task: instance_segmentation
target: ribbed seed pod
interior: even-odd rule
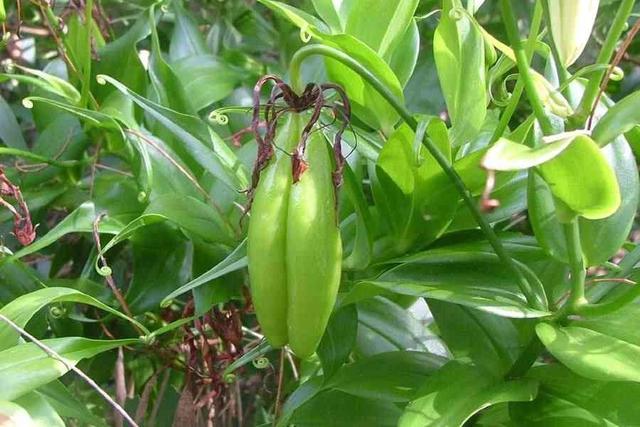
[[[342,250],[335,205],[336,198],[332,177],[333,164],[327,143],[321,132],[313,132],[309,138],[304,158],[308,168],[302,173],[298,182],[293,182],[291,157],[278,151],[267,167],[262,171],[253,201],[249,226],[248,243],[249,270],[254,307],[265,337],[275,348],[288,344],[298,357],[305,358],[314,353],[323,334],[335,302],[340,280]],[[275,144],[290,153],[300,140],[301,131],[307,115],[291,114],[284,125],[278,131]]]
[[[599,5],[599,0],[548,0],[548,9],[551,30],[554,42],[563,65],[567,67],[574,63],[582,53],[590,37],[596,18]]]
[[[277,149],[274,157],[270,160],[270,164],[262,171],[252,205],[248,234],[248,247],[249,271],[253,303],[262,331],[272,346],[280,347],[288,343],[287,326],[287,288],[286,257],[286,234],[289,197],[292,181],[292,167],[291,158]],[[291,115],[278,132],[274,141],[276,145],[289,152],[293,150],[299,141],[301,129],[299,115]]]
[[[289,344],[294,353],[304,359],[314,353],[323,334],[335,302],[340,281],[342,248],[339,230],[336,217],[335,193],[332,178],[333,168],[329,150],[325,139],[321,132],[314,132],[307,143],[306,156],[308,167],[297,183],[293,184],[289,197],[289,205],[287,223],[287,248],[288,310],[287,316],[288,324]]]

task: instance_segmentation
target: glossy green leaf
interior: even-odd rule
[[[640,407],[636,404],[638,395],[640,391],[640,384],[629,382],[607,381],[597,381],[579,376],[559,364],[534,367],[527,376],[540,382],[538,397],[533,402],[512,404],[510,410],[514,421],[519,425],[539,427],[548,426],[566,427],[585,426],[592,427],[603,426],[620,427],[634,425],[640,417]]]
[[[317,14],[330,28],[333,33],[339,33],[344,32],[344,29],[348,12],[351,6],[354,2],[353,0],[349,0],[338,2],[333,1],[335,0],[311,0]]]
[[[411,402],[406,408],[399,422],[397,427],[461,427],[475,414],[481,410],[495,404],[506,402],[531,401],[536,397],[538,385],[536,381],[527,379],[508,381],[497,380],[476,368],[453,361],[449,363],[432,377],[427,380],[423,387],[418,393],[419,397]]]
[[[436,350],[443,354],[443,348],[438,339],[425,328],[423,324],[414,317],[410,312],[399,305],[385,298],[377,297],[364,300],[357,304],[359,325],[355,351],[359,356],[366,357],[381,353],[402,350],[432,351]]]
[[[462,8],[458,0],[444,0],[440,21],[434,36],[434,55],[441,87],[445,98],[453,126],[451,136],[454,146],[458,146],[468,142],[475,136],[480,129],[485,119],[487,102],[486,93],[484,57],[484,41],[475,19]]]
[[[586,136],[577,136],[573,141],[560,155],[538,167],[543,178],[549,185],[551,190],[555,197],[563,202],[572,212],[588,219],[602,219],[610,216],[619,208],[621,201],[618,182],[614,171],[595,142]]]
[[[516,285],[512,273],[506,270],[493,253],[472,251],[466,248],[453,246],[435,249],[394,261],[401,264],[386,271],[374,280],[362,281],[356,284],[341,302],[345,304],[377,295],[399,294],[425,297],[463,305],[500,316],[518,318],[542,317],[550,314],[546,312],[530,308]]]
[[[388,57],[397,46],[408,29],[417,6],[419,0],[404,0],[381,2],[374,0],[360,0],[353,3],[348,13],[344,32],[355,37],[370,47],[384,58]]]
[[[210,243],[221,243],[230,246],[234,246],[239,239],[228,218],[224,217],[216,206],[209,203],[205,203],[195,198],[178,194],[166,194],[153,200],[148,206],[145,211],[145,216],[163,216],[182,228],[189,236],[197,236]],[[189,206],[188,210],[184,210],[184,206]]]
[[[635,91],[610,107],[597,123],[592,132],[592,139],[601,147],[607,145],[618,137],[630,130],[640,122],[640,92]]]
[[[377,354],[344,366],[326,383],[326,387],[342,391],[356,396],[384,401],[397,402],[408,402],[428,377],[433,374],[444,365],[447,359],[429,353],[410,351],[397,351]]]
[[[585,262],[587,266],[599,265],[615,255],[618,250],[627,238],[634,220],[639,198],[639,185],[637,167],[628,144],[623,138],[619,138],[601,150],[606,159],[615,172],[622,200],[619,208],[614,214],[607,218],[596,220],[591,220],[584,218],[579,219],[581,242]],[[529,174],[528,200],[529,216],[536,238],[542,247],[555,258],[561,261],[566,259],[566,249],[563,230],[556,217],[556,207],[550,188],[538,174]]]
[[[54,75],[39,70],[15,65],[20,70],[27,74],[26,75],[12,74],[0,74],[0,81],[8,79],[13,79],[23,83],[34,85],[50,94],[58,96],[65,99],[72,104],[78,104],[81,96],[77,89],[68,82]]]
[[[186,284],[181,286],[162,300],[161,305],[166,306],[170,304],[171,300],[210,281],[243,268],[247,266],[246,247],[246,238],[238,245],[234,251],[230,253],[227,257],[218,264],[203,274]]]
[[[499,171],[514,171],[526,169],[537,166],[554,158],[564,151],[574,139],[569,137],[560,140],[548,143],[532,148],[525,145],[511,141],[505,138],[501,138],[493,145],[488,150],[482,160],[482,165],[485,169]]]
[[[128,321],[145,329],[136,321],[129,318],[125,315],[90,296],[78,291],[74,289],[57,287],[51,287],[42,289],[20,296],[1,308],[0,313],[10,319],[20,327],[24,327],[29,321],[39,310],[47,305],[58,302],[73,302],[91,305]],[[20,334],[3,321],[0,325],[0,351],[4,350],[17,344],[19,335]]]
[[[393,239],[392,243],[397,253],[402,253],[416,244],[426,245],[439,236],[452,220],[457,207],[458,194],[454,191],[448,191],[448,178],[432,156],[426,150],[408,127],[404,125],[394,132],[381,151],[376,164],[374,187],[374,197],[384,219],[388,223]],[[446,128],[441,121],[434,119],[424,123],[426,132],[445,156],[450,158],[450,146]]]
[[[341,365],[347,361],[356,341],[358,325],[358,314],[354,305],[341,307],[333,313],[330,319],[326,330],[316,351],[322,364],[323,374],[326,378],[331,378]]]
[[[536,326],[536,333],[545,346],[553,355],[574,372],[591,379],[606,381],[631,381],[640,382],[640,345],[586,328],[573,326],[563,327],[557,327],[547,323],[541,323]]]
[[[233,189],[244,189],[248,184],[247,172],[234,154],[219,136],[212,132],[206,124],[197,117],[180,113],[157,104],[133,92],[121,83],[105,75],[97,76],[102,81],[110,83],[163,125],[177,138],[184,144],[197,163],[217,177]]]
[[[68,369],[63,363],[50,357],[33,343],[27,343],[15,346],[0,352],[0,383],[4,384],[0,391],[0,399],[11,400],[19,397],[39,387],[52,381],[66,373]],[[139,343],[139,339],[125,339],[108,341],[73,337],[71,338],[59,338],[44,340],[42,342],[63,357],[67,364],[73,366],[83,359],[90,358],[101,353],[121,346]]]
[[[192,106],[198,111],[212,104],[225,98],[230,95],[238,83],[240,83],[245,76],[241,70],[231,68],[219,59],[212,55],[200,55],[196,56],[190,56],[182,59],[173,64],[176,73],[182,84]]]
[[[589,220],[585,218],[579,219],[582,248],[586,264],[590,266],[602,264],[616,254],[628,237],[633,225],[640,198],[640,184],[638,176],[638,168],[632,152],[624,138],[620,137],[602,149],[603,154],[615,172],[622,200],[619,208],[614,214],[607,218],[599,220]]]
[[[411,22],[405,34],[399,43],[398,47],[392,51],[388,61],[390,66],[398,78],[404,88],[413,74],[416,67],[420,50],[420,34],[417,23],[414,18]]]
[[[518,355],[518,349],[520,345],[518,331],[510,319],[496,316],[466,307],[436,300],[429,300],[428,303],[437,325],[440,336],[456,359],[460,361],[468,361],[496,376],[504,375],[512,366]]]

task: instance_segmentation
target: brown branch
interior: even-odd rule
[[[600,89],[592,107],[589,118],[587,128],[591,129],[595,113],[598,105],[603,94],[607,87],[614,69],[617,67],[626,54],[627,50],[640,29],[640,19],[637,19],[633,26],[625,38],[622,44],[618,50],[610,66],[609,67],[604,79],[600,86]]]

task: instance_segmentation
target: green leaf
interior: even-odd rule
[[[270,0],[260,0],[261,3],[280,14],[324,44],[341,50],[362,64],[375,74],[400,101],[404,99],[401,85],[397,77],[386,62],[374,50],[358,39],[348,34],[340,34],[332,35],[324,32],[322,22],[295,8],[281,2]],[[330,79],[343,87],[349,97],[353,112],[368,125],[376,129],[381,129],[388,134],[392,132],[393,126],[398,119],[397,113],[377,92],[356,73],[349,68],[334,60],[327,58],[325,62]]]
[[[0,139],[6,146],[17,149],[26,150],[27,146],[25,141],[22,135],[22,131],[11,108],[1,95],[0,97]]]
[[[591,266],[602,264],[616,254],[627,238],[634,220],[639,199],[639,191],[638,170],[630,149],[625,139],[621,137],[605,147],[601,151],[615,172],[621,197],[621,204],[617,211],[607,218],[596,220],[591,220],[584,218],[579,218],[581,244],[586,265]],[[566,261],[567,257],[563,230],[556,216],[556,208],[550,188],[538,174],[529,174],[528,207],[529,216],[536,238],[542,247],[555,258],[561,261]]]
[[[397,48],[390,52],[390,56],[387,61],[401,83],[402,87],[406,87],[416,67],[420,50],[420,33],[415,19],[412,20],[410,24],[402,39],[401,39]]]
[[[69,370],[63,363],[51,357],[33,343],[26,343],[4,350],[0,352],[0,382],[3,386],[0,390],[0,400],[10,400],[15,399],[65,374]],[[121,346],[139,343],[139,339],[103,340],[96,340],[74,337],[42,340],[43,343],[63,357],[67,364],[73,366],[83,359],[90,358],[101,353]]]
[[[14,402],[26,410],[33,421],[35,426],[42,427],[65,427],[65,423],[57,412],[43,396],[36,392],[32,392],[15,400]]]
[[[367,357],[381,353],[400,350],[413,350],[437,352],[441,354],[445,351],[438,338],[427,330],[422,323],[415,318],[410,311],[387,299],[380,297],[365,299],[357,304],[359,325],[356,348],[354,352],[363,357]]]
[[[427,380],[418,397],[407,406],[399,422],[397,427],[460,427],[474,415],[484,408],[501,403],[507,402],[530,401],[536,397],[538,384],[535,380],[525,379],[505,382],[495,379],[476,368],[453,361],[449,363],[432,377]]]
[[[36,69],[32,69],[18,65],[14,67],[32,76],[16,74],[0,74],[0,81],[11,79],[17,80],[19,82],[33,85],[47,92],[52,95],[59,96],[75,106],[79,104],[81,95],[75,87],[68,82],[56,76]]]
[[[168,306],[171,302],[171,300],[201,285],[247,266],[246,247],[246,239],[245,239],[223,260],[218,264],[200,276],[194,279],[190,282],[180,287],[162,300],[161,305],[164,307]]]
[[[393,261],[401,264],[386,271],[375,279],[358,282],[344,298],[341,304],[346,304],[377,295],[399,294],[430,298],[463,305],[500,316],[516,318],[531,318],[547,316],[551,313],[530,308],[517,286],[511,272],[506,270],[495,254],[489,251],[481,252],[463,247],[451,246],[431,250]],[[544,295],[539,296],[544,299]]]
[[[144,326],[125,315],[90,296],[71,288],[52,287],[38,290],[19,297],[15,299],[0,309],[0,313],[10,319],[20,327],[24,327],[29,321],[39,310],[47,305],[58,302],[73,302],[91,305],[128,321],[144,330]],[[19,333],[12,328],[7,324],[1,321],[0,326],[0,351],[16,345],[18,341]]]
[[[633,225],[640,198],[640,184],[638,176],[638,169],[635,159],[627,142],[623,137],[619,137],[601,150],[615,172],[621,198],[621,204],[615,213],[607,218],[599,220],[589,220],[585,218],[579,218],[581,244],[586,265],[590,266],[601,264],[614,256],[627,239]]]
[[[145,210],[145,215],[162,216],[173,222],[179,226],[190,236],[197,236],[209,243],[220,243],[232,247],[238,242],[238,237],[228,221],[217,208],[192,197],[179,194],[165,194],[154,199]],[[186,206],[190,206],[188,210],[183,209]]]
[[[640,382],[640,343],[633,344],[623,339],[618,338],[586,328],[573,326],[565,327],[557,327],[547,323],[541,323],[536,326],[536,334],[551,353],[570,369],[579,374],[588,378],[605,381],[615,380],[620,381],[631,381]]]
[[[208,50],[195,21],[191,15],[184,9],[180,3],[176,2],[171,4],[176,19],[169,50],[170,57],[172,62],[176,62],[184,59],[190,56],[207,54]]]
[[[640,418],[640,408],[637,404],[637,397],[640,393],[640,384],[630,382],[606,381],[596,381],[579,376],[559,364],[533,367],[527,376],[540,382],[538,397],[532,403],[519,403],[510,405],[510,412],[514,421],[518,425],[566,427],[586,426],[591,427],[605,426],[618,427],[635,425]]]
[[[511,367],[519,354],[518,349],[520,345],[518,331],[510,319],[496,316],[466,307],[436,300],[429,300],[428,304],[437,325],[440,336],[456,359],[464,362],[468,361],[496,376],[504,375]]]
[[[156,310],[164,297],[175,289],[177,284],[184,283],[189,279],[191,272],[190,245],[188,240],[182,236],[180,232],[165,224],[156,224],[138,232],[131,238],[133,255],[133,277],[125,296],[133,313],[143,313],[147,311]]]
[[[195,161],[234,190],[243,189],[248,186],[247,172],[242,164],[220,137],[216,134],[199,118],[191,115],[183,114],[154,103],[132,91],[117,80],[105,75],[99,75],[98,80],[110,83],[168,129],[178,140],[182,142]]]
[[[86,202],[81,205],[53,228],[45,235],[30,245],[16,252],[10,259],[17,259],[39,251],[57,242],[61,237],[71,233],[93,233],[93,225],[98,215],[92,202]],[[124,226],[113,218],[106,217],[100,221],[98,229],[99,233],[112,234],[118,234]],[[4,262],[0,258],[0,263]]]
[[[387,58],[391,55],[400,42],[409,27],[419,0],[403,0],[383,2],[376,0],[360,0],[353,3],[348,13],[344,32],[362,41],[382,57]]]
[[[417,243],[426,245],[442,234],[452,220],[457,207],[458,194],[447,187],[448,179],[443,170],[423,146],[408,126],[402,125],[388,140],[381,151],[376,164],[374,186],[374,197],[383,217],[389,225],[393,239],[393,244],[397,253],[402,253]],[[430,119],[421,125],[445,156],[451,158],[450,145],[446,128],[443,122],[438,119]]]
[[[355,396],[383,401],[396,402],[407,402],[412,398],[416,391],[424,382],[426,378],[433,374],[444,365],[447,359],[430,353],[411,351],[397,351],[377,354],[344,366],[326,383],[326,387],[345,392]]]
[[[149,20],[151,28],[151,32],[152,50],[149,63],[149,76],[159,104],[180,113],[189,114],[194,114],[196,110],[193,107],[187,93],[174,69],[164,60],[160,45],[159,38],[155,24],[154,8],[149,8]]]
[[[526,169],[542,164],[556,157],[564,151],[573,141],[573,137],[567,137],[556,141],[547,143],[531,148],[523,144],[513,142],[505,138],[501,138],[493,145],[489,149],[486,153],[481,163],[484,168],[488,170],[505,171],[514,171]]]
[[[173,64],[177,75],[184,87],[185,92],[189,95],[190,104],[198,111],[229,96],[246,75],[240,70],[232,68],[213,55],[199,55],[186,57]]]
[[[346,20],[347,13],[350,7],[350,5],[354,3],[353,0],[349,0],[340,2],[335,2],[332,0],[311,0],[316,12],[329,27],[334,34],[344,32],[344,27]]]
[[[618,182],[614,171],[611,167],[595,142],[587,136],[577,136],[573,141],[560,155],[537,167],[543,178],[549,185],[554,196],[561,201],[574,213],[588,219],[602,219],[610,216],[619,208],[621,201]]]
[[[62,382],[58,381],[53,381],[43,386],[39,387],[35,393],[45,398],[60,416],[68,418],[74,418],[82,422],[89,423],[98,426],[106,426],[105,421],[91,414],[83,403],[76,399]]]
[[[135,92],[140,93],[146,89],[147,83],[147,75],[137,50],[137,44],[150,35],[150,28],[146,14],[140,14],[137,20],[123,35],[98,49],[98,59],[93,65],[93,75],[109,75],[121,82]],[[110,94],[114,92],[114,88],[94,83],[91,91],[99,101],[104,101]]]
[[[487,105],[485,75],[484,42],[482,35],[474,18],[461,8],[458,1],[450,0],[444,0],[440,21],[434,36],[434,55],[441,87],[444,95],[453,126],[451,132],[453,146],[459,146],[470,141],[478,133],[485,119]]]
[[[321,393],[311,399],[295,411],[290,421],[292,425],[307,426],[326,426],[329,418],[332,427],[395,427],[401,412],[392,402],[379,401],[357,397],[339,391],[329,390]]]
[[[373,250],[373,232],[374,224],[367,200],[362,188],[360,181],[349,164],[345,164],[343,178],[344,182],[343,187],[343,192],[353,206],[355,213],[356,228],[354,237],[353,248],[343,260],[343,269],[348,270],[353,269],[357,270],[366,268],[370,264]],[[343,232],[343,246],[346,252],[349,245]]]
[[[358,323],[358,314],[354,305],[342,307],[333,313],[317,350],[318,355],[322,364],[324,378],[331,378],[333,375],[348,359],[356,340]]]
[[[629,131],[640,122],[640,92],[635,91],[610,107],[606,112],[599,120],[592,132],[592,138],[601,148],[613,141],[621,135]]]

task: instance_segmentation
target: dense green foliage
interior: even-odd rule
[[[640,323],[639,248],[635,223],[640,187],[636,157],[640,152],[640,47],[633,37],[640,27],[634,0],[314,0],[84,1],[0,0],[0,319],[0,427],[13,426],[346,426],[628,426],[640,424]],[[288,205],[287,228],[300,234],[279,235],[280,254],[269,253],[270,219],[257,223],[248,240],[247,196],[258,151],[251,127],[255,83],[266,74],[278,75],[300,94],[308,82],[339,84],[347,93],[353,114],[340,145],[346,161],[334,204],[329,143],[341,129],[335,110],[324,109],[312,131],[313,151],[324,168],[302,174],[306,188],[283,186],[295,196]],[[304,351],[273,348],[264,338],[253,306],[249,263],[262,262],[253,277],[269,278],[272,259],[274,275],[303,278],[286,285],[305,297],[269,301],[269,291],[253,285],[260,302],[296,319],[277,346],[297,339]],[[283,134],[273,147],[287,174],[291,149],[299,135]],[[340,265],[338,241],[342,241],[341,285],[337,296],[321,287]],[[307,218],[317,202],[335,209],[315,224]],[[269,209],[279,190],[257,196],[253,208]],[[317,352],[302,360],[295,356],[313,348],[321,335]],[[327,101],[345,107],[339,97],[327,94]],[[270,85],[257,100],[268,103]],[[304,282],[322,291],[305,293]]]

